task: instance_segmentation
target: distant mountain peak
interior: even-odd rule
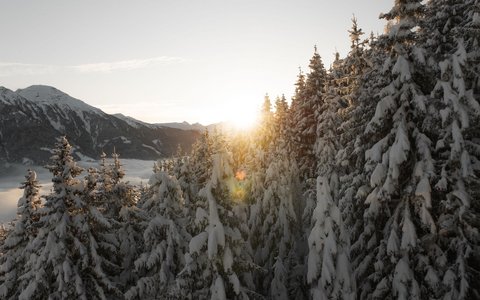
[[[1,86],[0,87],[0,101],[6,102],[5,101],[15,95],[15,92],[5,87]]]
[[[62,98],[72,98],[67,94],[51,86],[43,85],[33,85],[23,89],[17,89],[16,92],[18,94],[29,100],[37,102],[52,102],[52,99],[58,100],[62,100]]]
[[[87,104],[80,100],[72,97],[66,93],[51,86],[43,85],[33,85],[26,88],[16,90],[15,93],[25,98],[26,99],[41,105],[43,104],[50,105],[57,105],[61,107],[67,107],[73,110],[78,111],[85,111],[90,112],[101,115],[104,115],[105,113],[99,109]]]
[[[65,93],[54,87],[49,85],[39,84],[34,84],[32,85],[27,87],[23,89],[19,89],[16,91],[27,91],[29,90],[42,91],[42,92],[51,94],[52,93],[56,93],[65,94]]]
[[[115,113],[117,114],[113,114],[113,116],[118,118],[126,122],[131,126],[137,128],[141,127],[142,126],[151,127],[149,128],[156,127],[144,122],[136,119],[132,117],[124,115],[125,114],[119,113]]]

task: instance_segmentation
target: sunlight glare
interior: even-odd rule
[[[221,105],[215,106],[207,106],[197,111],[197,114],[203,116],[197,121],[205,125],[219,123],[223,123],[223,129],[227,131],[247,131],[252,129],[258,124],[261,103],[257,102],[255,97],[246,95],[245,99],[253,99],[249,101],[243,100],[240,98],[234,98],[225,102]]]
[[[252,129],[257,123],[258,119],[258,114],[256,109],[248,107],[236,107],[238,108],[231,109],[228,118],[228,122],[232,127],[232,129],[239,130],[243,131]]]

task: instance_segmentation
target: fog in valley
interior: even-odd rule
[[[18,199],[22,196],[23,190],[18,188],[25,179],[24,177],[28,169],[32,169],[37,173],[37,177],[42,187],[41,192],[42,196],[48,194],[52,186],[51,179],[51,174],[42,166],[29,166],[18,164],[6,164],[1,166],[0,171],[0,223],[5,223],[14,220],[16,212]],[[150,177],[153,172],[153,161],[147,161],[132,159],[121,160],[126,173],[125,180],[133,184],[147,184]],[[89,160],[87,161],[79,161],[78,164],[85,169],[92,167],[98,168],[100,164],[96,161]],[[84,171],[83,175],[87,174]]]

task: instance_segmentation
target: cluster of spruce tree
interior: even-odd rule
[[[0,260],[0,298],[5,299],[301,299],[480,299],[480,4],[478,0],[396,0],[391,11],[380,16],[388,21],[385,34],[364,39],[355,19],[350,32],[351,50],[343,59],[338,54],[328,71],[315,48],[307,74],[300,72],[291,106],[282,95],[273,104],[266,95],[258,127],[252,132],[228,137],[217,132],[203,134],[189,155],[181,155],[156,163],[148,186],[139,188],[122,181],[124,173],[116,153],[110,161],[103,156],[98,170],[90,168],[83,178],[70,153],[71,147],[64,137],[58,143],[49,169],[53,176],[53,191],[41,201],[35,172],[29,171],[23,184],[24,196],[19,200],[18,215],[2,246]]]

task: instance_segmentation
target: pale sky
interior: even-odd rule
[[[36,84],[51,85],[108,113],[122,113],[150,123],[185,121],[207,124],[237,118],[247,118],[258,110],[266,92],[273,98],[284,93],[289,100],[293,92],[299,66],[306,70],[316,44],[327,68],[336,49],[343,56],[348,52],[350,44],[348,36],[352,14],[356,15],[359,25],[367,35],[371,32],[381,33],[386,22],[378,19],[379,13],[389,11],[394,0],[241,0],[151,0],[122,1],[118,0],[43,0],[0,0],[2,15],[0,19],[0,85],[14,90]]]

